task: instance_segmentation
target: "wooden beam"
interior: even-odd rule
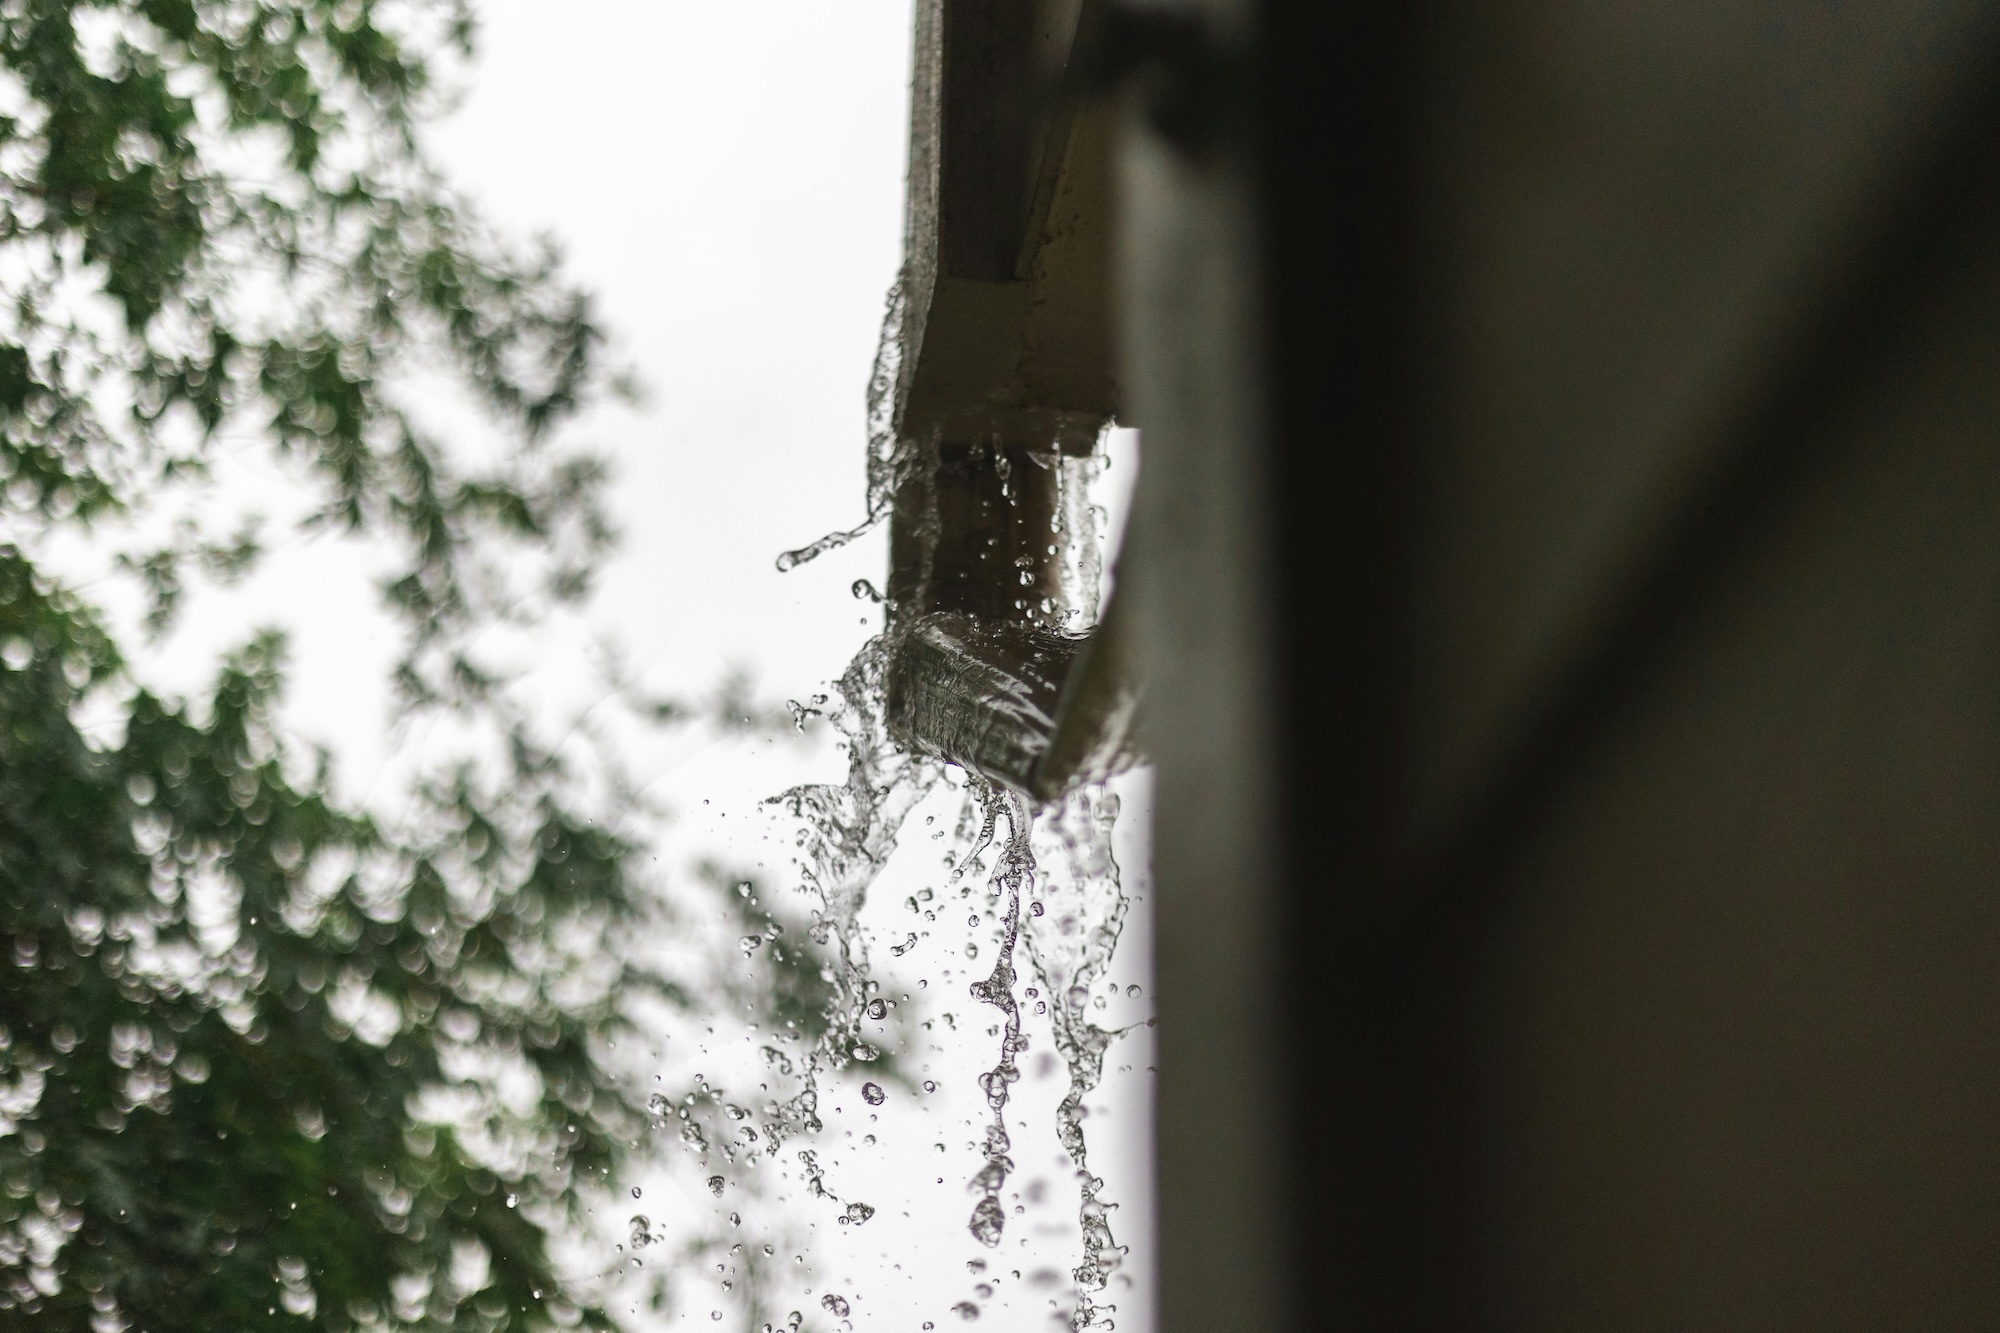
[[[897,428],[905,437],[1087,453],[1118,407],[1109,322],[1109,108],[1082,100],[1078,86],[1079,41],[1088,41],[1099,25],[1100,0],[1000,3],[989,0],[919,0],[906,242],[904,358],[897,396]]]

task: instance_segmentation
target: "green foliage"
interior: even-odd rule
[[[494,539],[541,555],[546,590],[573,597],[609,535],[593,501],[598,464],[540,444],[597,384],[600,335],[583,296],[558,281],[552,251],[517,252],[488,233],[445,188],[413,137],[436,61],[465,47],[470,22],[461,3],[385,5],[368,0],[117,1],[95,5],[19,0],[0,14],[0,388],[0,474],[6,481],[0,514],[59,521],[121,506],[204,464],[208,447],[226,422],[253,425],[315,478],[322,522],[396,539],[405,559],[388,592],[415,636],[400,680],[411,701],[457,701],[486,679],[458,649],[464,631],[514,604],[520,590],[492,577]],[[454,373],[513,441],[477,469],[464,467],[395,399],[395,379],[417,369]]]
[[[546,599],[578,596],[609,535],[594,503],[600,468],[547,438],[600,385],[597,326],[546,250],[519,253],[487,234],[426,163],[415,135],[439,65],[468,49],[470,25],[462,4],[362,0],[6,0],[0,21],[0,520],[16,540],[0,549],[0,1330],[608,1326],[608,1316],[562,1285],[545,1247],[644,1132],[644,1111],[606,1061],[637,995],[677,996],[631,958],[650,911],[628,875],[636,850],[504,703],[466,645],[538,587]],[[207,698],[180,705],[137,688],[100,616],[36,567],[34,541],[200,478],[223,431],[258,434],[313,492],[314,522],[392,543],[403,561],[383,590],[408,632],[397,680],[408,706],[450,708],[491,739],[485,756],[423,784],[412,817],[391,830],[337,806],[326,770],[285,751],[272,725],[283,645],[258,637],[224,665]],[[262,549],[254,530],[220,540],[188,528],[163,550],[126,558],[164,627],[190,559],[214,577],[241,574]],[[454,374],[491,421],[474,467],[398,403],[409,374]]]
[[[33,1108],[0,1139],[0,1257],[13,1257],[1,1327],[111,1306],[144,1329],[293,1327],[308,1309],[331,1328],[425,1306],[435,1327],[507,1328],[510,1314],[560,1304],[537,1222],[573,1206],[575,1178],[607,1169],[634,1130],[635,1113],[597,1067],[591,1043],[620,1032],[619,994],[645,977],[599,953],[607,933],[631,928],[640,911],[624,887],[625,845],[568,815],[547,783],[485,794],[468,771],[428,790],[430,840],[400,845],[330,805],[318,782],[290,778],[269,726],[278,645],[262,639],[225,667],[201,721],[142,693],[132,700],[123,745],[94,749],[70,720],[81,697],[118,670],[108,640],[70,600],[38,591],[25,561],[0,552],[0,906],[11,954],[0,976],[9,1105]],[[474,1241],[490,1256],[491,1285],[453,1293],[453,1256]],[[419,1108],[426,1092],[456,1087],[470,1097],[427,1123]],[[536,1090],[525,1104],[500,1097],[492,1073],[512,1067]],[[483,1143],[470,1152],[455,1124],[470,1124]]]

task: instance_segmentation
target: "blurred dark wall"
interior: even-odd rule
[[[1122,579],[1146,644],[1158,801],[1162,1304],[1168,1329],[1988,1327],[2000,1302],[2000,631],[2000,13],[1974,3],[1352,4],[1220,0],[1126,34],[1143,46],[1121,186],[1124,392],[1146,454]]]

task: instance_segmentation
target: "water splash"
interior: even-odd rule
[[[974,998],[999,1010],[1004,1018],[998,1063],[977,1080],[993,1116],[985,1137],[986,1161],[969,1186],[981,1194],[968,1223],[969,1231],[983,1246],[997,1247],[1003,1235],[1006,1213],[999,1196],[1013,1167],[1005,1114],[1011,1087],[1021,1077],[1015,1058],[1025,1047],[1021,1030],[1021,1010],[1014,991],[1016,977],[1013,960],[1019,937],[1023,890],[1033,884],[1034,862],[1028,839],[1033,821],[1024,798],[979,780],[973,789],[983,815],[977,846],[967,861],[975,864],[981,852],[995,841],[999,820],[1006,819],[1007,831],[990,883],[1004,901],[1001,944],[991,973],[968,988]]]
[[[718,886],[723,901],[741,905],[765,941],[750,953],[763,968],[800,933],[813,940],[824,1010],[802,1049],[782,1036],[764,1049],[775,1091],[758,1112],[728,1099],[720,1085],[697,1076],[690,1094],[654,1099],[658,1128],[677,1131],[694,1157],[732,1171],[727,1185],[762,1193],[750,1169],[760,1160],[796,1162],[796,1185],[806,1198],[831,1206],[843,1230],[867,1224],[877,1208],[849,1197],[811,1144],[824,1131],[819,1102],[828,1078],[861,1065],[870,1071],[859,1098],[871,1108],[885,1103],[898,1079],[896,1041],[885,1042],[862,1024],[895,1019],[895,1008],[871,969],[869,932],[858,922],[870,890],[888,863],[911,813],[946,777],[941,761],[899,751],[886,734],[880,681],[890,644],[880,639],[868,644],[829,694],[825,716],[846,747],[847,770],[842,781],[796,787],[772,799],[795,831],[799,881],[815,902],[810,926],[776,930],[747,882]],[[979,1168],[967,1183],[975,1198],[964,1225],[977,1243],[996,1248],[1010,1229],[1004,1190],[1015,1169],[1008,1110],[1026,1047],[1024,981],[1046,996],[1054,1045],[1068,1071],[1068,1089],[1055,1113],[1057,1138],[1076,1166],[1081,1250],[1075,1268],[1071,1329],[1105,1329],[1115,1308],[1098,1300],[1126,1253],[1115,1241],[1103,1181],[1089,1172],[1082,1103],[1099,1084],[1106,1052],[1125,1029],[1100,1027],[1089,1018],[1122,929],[1128,903],[1110,847],[1119,801],[1097,786],[1033,810],[1025,798],[967,774],[967,812],[949,856],[952,881],[984,877],[998,936],[986,976],[969,986],[972,997],[1000,1018],[1000,1050],[978,1082],[990,1112]],[[765,1266],[753,1250],[730,1261],[742,1264],[740,1295],[753,1314],[786,1283],[778,1268]]]
[[[890,647],[886,635],[865,645],[834,688],[841,702],[827,714],[847,749],[849,766],[843,783],[801,785],[770,799],[791,814],[799,830],[798,859],[805,887],[820,900],[809,935],[815,944],[833,946],[832,996],[825,1013],[826,1029],[802,1062],[800,1091],[779,1106],[765,1129],[774,1147],[797,1135],[818,1131],[817,1100],[820,1077],[880,1054],[863,1036],[862,1021],[887,1012],[869,968],[867,938],[857,921],[869,889],[893,853],[904,819],[940,778],[943,766],[934,759],[901,751],[889,737],[883,715],[883,675]]]
[[[1015,1169],[1007,1112],[1025,1041],[1018,955],[1023,946],[1038,990],[1049,997],[1054,1044],[1068,1072],[1068,1089],[1056,1112],[1056,1136],[1076,1166],[1082,1252],[1072,1273],[1077,1298],[1069,1324],[1076,1330],[1108,1326],[1111,1307],[1097,1301],[1127,1253],[1114,1237],[1103,1180],[1090,1172],[1082,1104],[1100,1083],[1105,1053],[1124,1031],[1091,1022],[1090,1003],[1112,960],[1129,904],[1110,844],[1120,806],[1115,796],[1093,785],[1035,811],[1023,796],[969,775],[966,788],[975,825],[963,830],[952,879],[972,873],[994,852],[988,883],[1000,930],[988,975],[968,987],[972,998],[998,1011],[1001,1030],[996,1062],[978,1078],[991,1118],[983,1140],[983,1162],[967,1184],[976,1197],[966,1223],[968,1234],[988,1249],[1001,1244],[1009,1219],[1002,1192]],[[944,775],[941,763],[898,751],[883,729],[880,683],[889,645],[878,639],[858,657],[836,689],[842,703],[828,713],[848,746],[849,769],[845,782],[796,788],[776,799],[799,821],[802,877],[821,902],[813,938],[835,947],[835,998],[824,1038],[799,1069],[803,1086],[771,1127],[774,1137],[815,1133],[818,1080],[873,1052],[861,1038],[859,1020],[886,1014],[858,918],[870,888],[894,851],[903,821]],[[841,1202],[809,1150],[802,1150],[809,1194]],[[876,1106],[881,1085],[869,1082],[861,1097]],[[891,951],[901,955],[914,935]],[[853,1224],[854,1206],[840,1220]]]
[[[1053,517],[1061,562],[1058,580],[1060,604],[1042,608],[1050,622],[1064,629],[1086,628],[1099,622],[1105,569],[1102,539],[1108,513],[1093,500],[1093,484],[1110,462],[1102,453],[1082,457],[1061,456],[1056,462],[1057,500]]]
[[[1000,1245],[1010,1219],[1002,1191],[1015,1168],[1007,1112],[1026,1042],[1017,953],[1024,945],[1034,979],[1049,997],[1054,1044],[1068,1071],[1068,1090],[1055,1114],[1057,1136],[1077,1169],[1082,1253],[1073,1274],[1077,1296],[1071,1328],[1108,1328],[1110,1307],[1095,1302],[1126,1253],[1114,1240],[1103,1181],[1089,1173],[1082,1104],[1100,1082],[1105,1054],[1123,1030],[1100,1028],[1087,1017],[1092,992],[1109,966],[1128,907],[1109,842],[1119,803],[1096,786],[1036,811],[1024,797],[968,774],[970,827],[961,827],[951,878],[958,882],[995,852],[987,885],[1000,932],[989,974],[969,987],[974,999],[998,1012],[1000,1044],[995,1063],[978,1078],[990,1115],[966,1227],[975,1240],[989,1248]],[[760,1124],[765,1154],[823,1131],[818,1102],[827,1077],[881,1057],[860,1095],[870,1107],[882,1105],[897,1077],[894,1045],[884,1052],[867,1039],[863,1021],[881,1022],[890,1010],[869,965],[869,938],[858,921],[869,891],[895,851],[904,821],[947,772],[941,759],[898,749],[885,717],[888,666],[902,647],[899,607],[867,580],[857,580],[853,594],[887,606],[889,627],[864,647],[830,693],[791,708],[797,726],[822,718],[836,730],[849,760],[844,781],[794,787],[771,801],[792,816],[801,884],[818,902],[807,935],[824,952],[829,992],[817,1038],[804,1052],[765,1048],[790,1097],[765,1103]],[[790,570],[859,537],[887,517],[901,487],[935,462],[936,443],[897,438],[893,403],[903,360],[904,285],[900,277],[888,296],[868,393],[867,511],[862,523],[777,557],[779,571]],[[1015,603],[1030,623],[1071,632],[1088,629],[1098,618],[1103,570],[1100,540],[1105,512],[1092,503],[1091,485],[1104,460],[1050,456],[1059,487],[1048,540],[1061,565],[1053,596],[1035,605]],[[837,1205],[843,1226],[863,1225],[875,1209],[840,1197],[813,1149],[800,1142],[786,1155],[800,1162],[805,1193]],[[938,520],[933,496],[929,511],[915,516],[918,558],[915,587],[927,590]],[[918,946],[918,935],[899,931],[884,941],[899,959]],[[779,940],[767,931],[758,945],[741,938],[743,954],[771,955]],[[978,1319],[981,1307],[968,1301],[954,1308],[963,1319]],[[1012,495],[1004,454],[999,460],[1003,494]]]
[[[1116,1243],[1109,1221],[1111,1206],[1101,1198],[1104,1181],[1090,1173],[1082,1117],[1082,1103],[1101,1081],[1104,1056],[1114,1041],[1130,1029],[1099,1028],[1088,1016],[1092,993],[1111,963],[1130,904],[1111,845],[1120,802],[1114,794],[1088,786],[1046,807],[1037,825],[1040,862],[1044,867],[1038,912],[1031,913],[1025,941],[1038,984],[1053,1000],[1050,1016],[1055,1043],[1069,1074],[1069,1089],[1057,1110],[1058,1139],[1075,1164],[1079,1183],[1079,1216],[1084,1254],[1072,1274],[1080,1299],[1071,1326],[1079,1330],[1091,1324],[1098,1311],[1091,1298],[1102,1291],[1128,1251]]]
[[[832,1205],[846,1230],[867,1225],[877,1212],[875,1205],[844,1195],[813,1145],[824,1130],[820,1102],[827,1080],[861,1062],[886,1083],[900,1078],[893,1054],[900,1042],[871,1034],[863,1024],[897,1020],[869,967],[869,940],[856,921],[870,887],[894,851],[901,825],[944,772],[938,761],[899,752],[889,740],[881,710],[885,641],[867,644],[827,693],[814,696],[812,713],[837,733],[849,759],[843,781],[797,786],[764,803],[783,811],[796,836],[797,882],[814,903],[809,922],[790,917],[778,902],[764,902],[765,882],[712,865],[699,868],[722,911],[721,936],[741,968],[712,978],[725,1011],[740,1004],[758,1040],[744,1053],[763,1068],[726,1061],[713,1079],[694,1073],[691,1085],[655,1094],[649,1107],[654,1132],[677,1137],[718,1202],[741,1189],[745,1202],[765,1196],[787,1174],[803,1197]],[[708,1272],[755,1329],[789,1280],[771,1245],[737,1244],[735,1234],[711,1226],[694,1233],[668,1262],[685,1275]],[[766,1097],[729,1099],[722,1081],[765,1086]],[[775,1240],[783,1216],[756,1224]],[[740,1213],[731,1212],[729,1228],[743,1226]]]
[[[803,547],[781,553],[775,561],[778,572],[788,572],[861,537],[882,521],[891,509],[895,493],[917,460],[917,451],[912,441],[899,439],[894,426],[895,393],[904,358],[907,274],[899,274],[887,293],[877,347],[868,384],[866,416],[867,454],[866,466],[867,500],[864,520],[853,528],[829,533]]]

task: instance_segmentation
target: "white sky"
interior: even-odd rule
[[[515,0],[485,0],[482,57],[472,98],[434,142],[454,172],[495,218],[511,228],[554,231],[654,396],[649,411],[602,418],[593,432],[616,449],[626,547],[602,592],[658,668],[686,679],[734,662],[785,663],[801,678],[834,674],[862,638],[859,609],[843,591],[858,575],[880,576],[880,539],[781,578],[773,555],[861,514],[862,398],[885,293],[899,264],[910,14],[906,0],[844,0],[840,3],[682,3],[677,0],[570,0],[558,7]]]

